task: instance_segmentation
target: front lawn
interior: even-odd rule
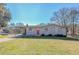
[[[28,38],[16,38],[13,40],[9,41],[0,43],[0,54],[4,54],[2,55],[7,54],[21,54],[25,55],[23,54],[27,55],[31,55],[29,54],[34,55],[42,55],[55,54],[59,55],[62,54],[79,54],[79,41],[75,41],[71,40],[73,41],[69,40],[68,40],[54,39],[50,38],[52,39],[44,39],[40,38],[42,39]]]

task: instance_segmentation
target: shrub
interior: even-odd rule
[[[54,36],[61,37],[66,37],[66,35],[58,34]]]
[[[52,34],[48,34],[48,36],[52,36]]]
[[[46,36],[43,34],[41,34],[41,36]]]

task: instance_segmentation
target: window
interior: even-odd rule
[[[45,31],[48,31],[48,28],[45,28]]]

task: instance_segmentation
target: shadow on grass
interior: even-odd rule
[[[27,36],[21,35],[17,37],[12,37],[15,38],[21,38],[34,39],[51,39],[54,40],[52,39],[64,40],[77,41],[79,41],[79,39],[67,37],[63,37],[53,36]]]

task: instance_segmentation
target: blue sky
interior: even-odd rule
[[[28,24],[32,25],[42,23],[49,23],[50,21],[51,16],[52,17],[54,12],[62,8],[79,8],[79,4],[75,3],[77,4],[69,4],[63,3],[65,4],[53,3],[48,3],[50,4],[42,3],[8,3],[7,5],[7,9],[8,7],[12,15],[12,19],[11,19],[10,23],[21,23]]]

